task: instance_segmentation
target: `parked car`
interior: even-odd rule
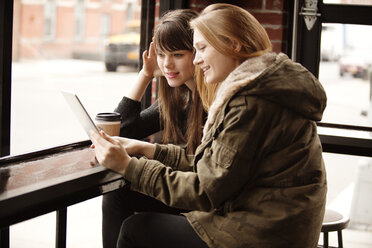
[[[139,54],[140,32],[140,20],[136,20],[128,23],[125,30],[122,34],[114,35],[110,36],[105,46],[105,50],[104,59],[106,70],[111,72],[117,70],[118,65],[128,65],[137,66],[139,62]]]
[[[323,48],[322,46],[321,55],[321,61],[327,62],[331,62],[338,61],[340,57],[340,56],[334,49],[330,48]]]
[[[355,53],[350,53],[347,55],[341,57],[339,61],[339,72],[340,76],[344,76],[347,74],[352,76],[356,78],[361,78],[367,80],[369,71],[370,69],[372,58],[372,54],[365,53],[361,53],[353,52]]]

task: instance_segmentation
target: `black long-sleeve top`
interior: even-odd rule
[[[133,100],[127,97],[123,97],[121,101],[116,108],[115,111],[121,114],[122,122],[121,120],[120,136],[125,137],[131,138],[142,139],[161,130],[160,123],[160,117],[158,104],[157,100],[149,107],[141,111],[141,102]]]

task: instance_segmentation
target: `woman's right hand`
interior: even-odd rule
[[[158,66],[157,61],[156,55],[154,42],[152,41],[150,44],[149,50],[145,50],[143,53],[143,65],[142,72],[144,75],[145,76],[151,78],[159,76],[161,76],[161,72]]]
[[[144,93],[145,92],[148,85],[152,80],[154,77],[161,76],[161,73],[157,63],[157,61],[154,43],[152,41],[150,44],[149,51],[144,51],[143,56],[143,67],[140,72],[137,78],[136,82],[133,86],[131,90],[127,95],[127,97],[135,101],[141,101],[142,98]]]

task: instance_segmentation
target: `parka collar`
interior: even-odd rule
[[[301,65],[290,60],[287,55],[282,53],[278,54],[271,52],[253,58],[249,58],[240,65],[222,82],[217,91],[216,96],[208,112],[208,118],[205,124],[203,132],[203,139],[211,127],[215,122],[217,116],[233,96],[244,88],[244,94],[260,97],[289,109],[310,120],[317,121],[321,120],[326,104],[327,97],[322,85],[314,75]]]

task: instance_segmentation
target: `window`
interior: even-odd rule
[[[76,92],[83,102],[92,118],[99,112],[113,111],[122,98],[130,88],[136,77],[137,71],[138,57],[134,64],[117,64],[117,71],[113,73],[106,71],[104,58],[107,54],[105,48],[106,37],[110,34],[111,26],[115,25],[118,30],[123,30],[126,24],[126,7],[125,0],[115,1],[61,1],[50,0],[46,1],[21,1],[21,10],[15,17],[20,24],[19,33],[15,33],[14,39],[18,41],[18,46],[14,47],[13,54],[17,54],[12,63],[11,146],[11,154],[19,154],[84,140],[88,138],[61,95],[60,90]],[[137,7],[133,9],[133,17],[140,18],[140,0],[131,3]],[[47,37],[55,36],[53,40],[45,40],[38,30],[44,28]],[[111,19],[116,20],[125,20],[111,23]],[[39,16],[38,12],[45,12]]]
[[[77,39],[81,39],[83,38],[84,30],[85,11],[84,6],[84,1],[82,0],[77,0],[75,8],[75,27],[74,25],[75,31],[75,38]]]
[[[10,155],[16,155],[86,140],[87,136],[60,93],[61,90],[76,92],[86,107],[92,118],[99,112],[113,111],[134,82],[137,75],[137,68],[138,60],[131,64],[118,64],[116,72],[109,72],[105,66],[105,44],[112,29],[123,30],[126,25],[126,0],[106,1],[77,0],[79,1],[35,0],[31,1],[14,1],[14,19],[0,24],[7,25],[12,21],[17,24],[14,28],[12,70],[8,69],[10,78],[2,79],[2,83],[11,81],[11,104]],[[101,210],[101,198],[95,198],[86,202],[69,208],[68,235],[68,246],[78,246],[82,236],[87,235],[85,246],[97,247],[101,245],[100,217]],[[39,247],[52,247],[55,241],[54,233],[55,213],[51,213],[10,227],[10,240],[13,246],[23,246],[28,242]],[[132,19],[140,23],[141,0],[132,1]],[[89,226],[92,232],[87,234],[82,233],[84,225]],[[85,221],[78,221],[77,215],[83,212]],[[42,227],[39,232],[32,232],[35,226]],[[3,37],[7,37],[11,30],[7,31]],[[0,6],[5,8],[5,3],[1,2]],[[135,51],[139,52],[138,43]],[[12,8],[6,5],[7,11]],[[5,62],[2,56],[1,64]],[[114,24],[111,20],[116,20]]]
[[[106,13],[103,13],[101,17],[101,33],[103,37],[108,37],[110,33],[110,27],[111,25],[110,26],[111,21],[110,23],[111,18],[110,20],[110,15]]]
[[[129,21],[133,19],[133,13],[134,15],[133,10],[133,5],[130,1],[127,5],[126,14],[126,20]]]
[[[365,126],[372,126],[372,110],[370,105],[371,97],[371,79],[372,49],[371,43],[372,37],[372,26],[362,25],[324,23],[322,26],[321,45],[321,56],[319,77],[327,92],[328,102],[326,110],[322,121],[343,124]]]
[[[323,1],[298,1],[299,5],[298,36],[294,57],[316,75],[322,83],[327,93],[327,107],[318,129],[323,139],[323,147],[326,151],[324,157],[327,171],[328,187],[327,207],[336,209],[345,214],[350,215],[351,222],[348,229],[364,230],[362,229],[370,224],[371,216],[366,203],[371,200],[370,189],[370,182],[367,175],[371,173],[372,128],[371,89],[372,81],[371,77],[372,47],[372,20],[369,15],[372,11],[372,1],[368,0],[361,1],[343,0]],[[314,25],[310,29],[306,23],[307,19],[313,19]],[[306,6],[306,2],[319,2],[314,6]],[[310,11],[303,8],[308,7]]]
[[[48,0],[45,2],[44,11],[44,17],[45,15],[44,22],[44,34],[45,38],[50,39],[54,38],[55,34],[56,13],[56,0]]]

